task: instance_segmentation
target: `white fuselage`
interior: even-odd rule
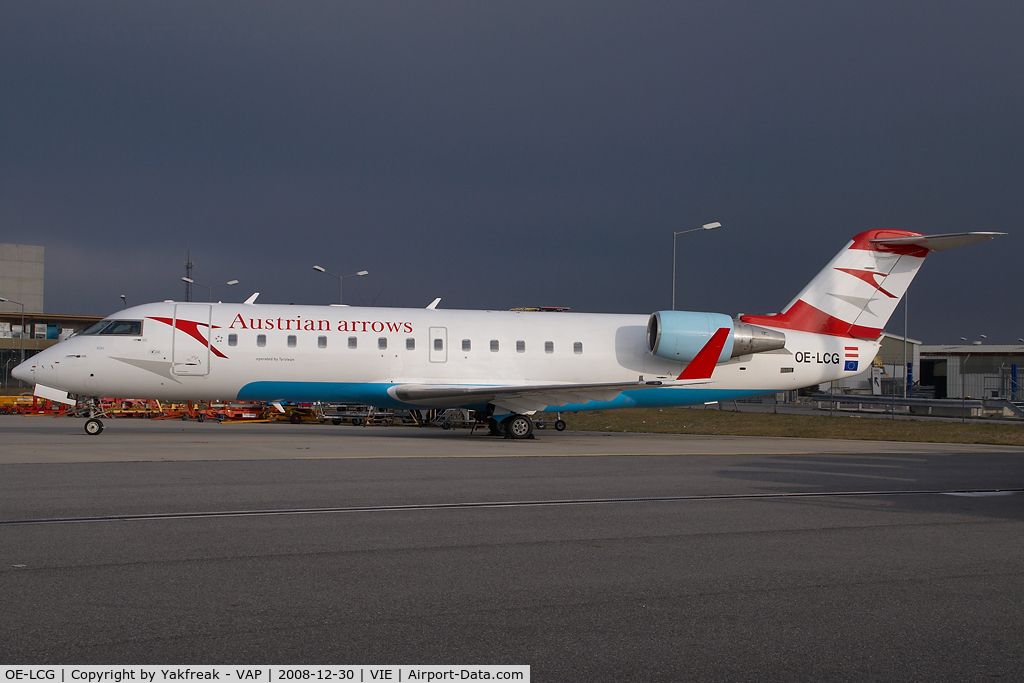
[[[81,396],[108,396],[181,400],[234,400],[359,402],[384,407],[437,407],[436,403],[417,405],[400,401],[387,389],[396,385],[452,386],[574,384],[676,379],[686,364],[655,357],[648,351],[646,337],[648,316],[517,311],[485,311],[166,302],[143,305],[120,311],[108,319],[142,321],[141,335],[79,334],[34,356],[17,369],[14,376]],[[552,409],[578,410],[645,405],[687,405],[775,391],[790,390],[857,374],[870,363],[878,349],[877,342],[784,329],[786,348],[732,359],[717,365],[709,382],[697,387],[662,387],[625,391],[614,400],[548,406]],[[468,399],[460,407],[481,407],[478,400]],[[857,360],[857,369],[845,370],[849,359]]]

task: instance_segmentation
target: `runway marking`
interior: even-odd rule
[[[887,480],[888,481],[915,481],[915,478],[908,478],[891,476],[873,475],[845,472],[802,469],[786,469],[786,473],[799,474],[809,474],[830,476]],[[767,468],[763,466],[752,465],[750,466],[740,466],[736,469],[753,473],[756,472],[773,472],[778,470],[778,468]]]
[[[980,497],[989,496],[1004,496],[1024,492],[1024,488],[1007,489],[945,490],[899,490],[731,494],[722,494],[584,499],[565,499],[522,501],[502,501],[337,507],[162,513],[0,520],[0,526],[60,524],[120,521],[133,521],[268,516],[435,510],[597,505],[631,503],[776,499],[797,498],[858,497],[883,496],[940,495]]]
[[[1012,495],[1013,491],[997,490],[999,491],[980,491],[958,492],[949,492],[943,495],[967,497],[997,497],[1001,496]]]
[[[606,453],[508,453],[420,455],[415,454],[399,455],[354,455],[293,457],[287,459],[314,460],[382,459],[411,459],[512,458],[521,457],[526,458],[585,457],[680,456],[707,455],[724,456],[787,456],[820,455],[875,456],[879,454],[845,450],[833,451],[770,451],[766,452],[744,451],[728,452],[702,450],[700,451],[682,452]],[[902,458],[904,460],[924,463],[924,459]]]

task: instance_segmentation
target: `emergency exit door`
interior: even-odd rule
[[[429,349],[429,362],[442,363],[447,361],[447,329],[444,327],[429,327],[430,344]]]

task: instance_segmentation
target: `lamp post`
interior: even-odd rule
[[[336,275],[327,271],[322,267],[314,264],[313,269],[319,272],[329,275],[338,279],[339,283],[339,304],[343,304],[343,300],[342,295],[343,291],[342,287],[343,283],[343,279],[355,276],[364,276],[368,275],[368,271],[364,270],[347,275],[342,276]]]
[[[181,280],[189,284],[207,288],[209,293],[209,297],[208,301],[212,303],[212,290],[216,288],[238,284],[239,280],[232,280],[220,285],[210,286],[205,285],[196,282],[190,278],[186,277],[182,277]]]
[[[14,358],[10,358],[5,364],[5,378],[4,387],[5,389],[9,388],[9,383],[10,375],[9,366],[14,360]]]
[[[22,303],[5,298],[0,297],[0,303],[6,302],[18,305],[21,307],[21,324],[20,347],[20,362],[24,362],[25,358],[24,351],[25,322],[24,317],[24,304]]]
[[[676,241],[678,235],[703,230],[712,230],[721,227],[721,222],[713,222],[704,225],[701,227],[677,232],[673,232],[673,258],[672,281],[672,310],[675,311],[676,279]]]
[[[961,384],[962,406],[962,422],[965,423],[966,413],[965,405],[966,397],[965,383],[967,364],[972,354],[968,352],[964,360],[961,369]],[[986,335],[983,334],[978,336],[983,340],[987,339]],[[973,344],[976,345],[982,345],[981,340]],[[966,337],[959,337],[963,341],[968,341]]]
[[[964,361],[963,366],[961,369],[961,383],[962,405],[962,423],[965,423],[966,419],[966,412],[965,403],[966,397],[965,384],[966,366],[972,353],[968,353]]]
[[[908,395],[907,350],[908,320],[909,294],[909,285],[904,297],[904,327],[903,350],[903,398],[906,399]],[[913,361],[911,361],[911,369]]]

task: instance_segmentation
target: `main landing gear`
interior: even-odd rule
[[[488,423],[489,431],[492,436],[502,436],[508,439],[526,439],[533,438],[533,422],[529,416],[518,414],[513,414],[505,418],[499,422],[493,418],[488,418]]]

